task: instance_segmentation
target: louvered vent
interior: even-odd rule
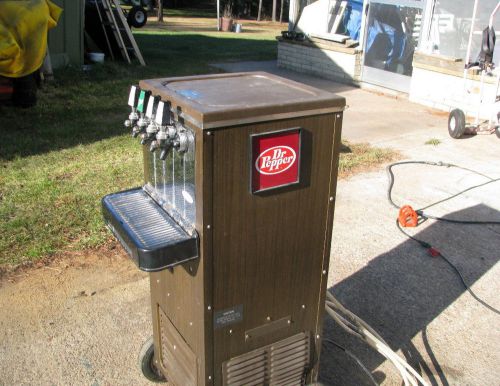
[[[181,386],[194,386],[198,385],[197,369],[197,357],[160,307],[158,305],[160,334],[160,359],[163,367],[166,371],[170,384]]]
[[[302,385],[304,377],[310,366],[311,356],[311,350],[310,335],[305,333],[301,333],[275,343],[241,355],[223,363],[223,384],[230,386],[243,386],[264,385],[283,386]]]

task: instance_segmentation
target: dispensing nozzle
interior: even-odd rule
[[[157,111],[157,108],[160,98],[157,96],[153,97],[150,97],[148,101],[147,108],[145,114],[145,119],[147,119],[148,123],[147,127],[145,131],[141,136],[141,144],[144,145],[150,142],[155,139],[156,134],[159,130],[159,128],[155,121],[155,115]]]
[[[194,137],[192,136],[191,132],[187,130],[184,127],[180,126],[177,131],[177,135],[173,145],[178,152],[183,153],[187,152],[194,141]]]
[[[159,155],[160,160],[165,160],[168,154],[172,148],[172,144],[171,143],[167,143],[161,148],[160,157]]]
[[[170,111],[168,108],[168,103],[159,100],[155,117],[155,122],[159,128],[158,132],[156,134],[156,140],[154,146],[152,142],[150,149],[156,150],[157,148],[161,148],[160,155],[160,159],[164,161],[172,148],[172,140],[176,137],[177,131],[175,127],[170,125],[171,120],[170,117]]]

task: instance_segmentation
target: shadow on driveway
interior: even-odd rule
[[[363,268],[329,289],[340,302],[375,328],[394,350],[401,349],[408,362],[418,371],[427,375],[431,385],[451,385],[447,375],[457,371],[440,365],[428,340],[426,328],[431,322],[464,293],[465,289],[456,273],[443,259],[431,257],[426,250],[410,239],[395,248],[375,258]],[[471,286],[500,260],[500,225],[464,225],[436,222],[416,234],[410,231],[416,238],[428,242],[442,252],[462,273],[467,284]],[[373,385],[357,365],[341,351],[330,344],[324,343],[320,368],[320,377],[326,385]],[[346,333],[329,318],[325,318],[324,337],[334,340],[356,354],[372,373],[386,359]],[[452,213],[447,217],[457,219],[500,220],[500,212],[482,204]],[[418,333],[422,333],[423,346],[426,352],[422,354],[411,341]],[[480,313],[491,313],[489,309],[477,304],[477,314],[474,318],[480,317]],[[487,302],[494,297],[483,291],[478,296]],[[380,383],[385,377],[379,370],[375,375]],[[424,362],[422,355],[429,356],[431,363]],[[475,301],[467,293],[469,304]]]

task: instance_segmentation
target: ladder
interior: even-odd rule
[[[95,2],[99,18],[103,26],[105,38],[113,60],[114,58],[108,35],[106,31],[106,26],[109,26],[115,38],[123,58],[127,63],[131,63],[131,57],[130,53],[133,53],[139,61],[141,65],[146,66],[145,62],[134,38],[121,8],[119,4],[119,0],[96,0]]]

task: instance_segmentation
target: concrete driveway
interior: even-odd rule
[[[387,179],[385,169],[380,169],[339,181],[328,286],[344,304],[370,324],[434,385],[500,385],[500,345],[499,316],[479,303],[464,289],[455,272],[440,259],[430,257],[424,249],[400,233],[395,226],[397,212],[386,200]],[[137,368],[137,357],[142,343],[151,333],[148,277],[137,269],[118,248],[95,253],[75,253],[50,264],[18,274],[13,282],[3,281],[0,288],[0,385],[148,385]],[[270,63],[239,63],[225,69],[231,71],[265,69],[336,92],[346,97],[349,106],[344,119],[344,138],[354,142],[365,142],[398,150],[403,159],[441,161],[462,165],[496,178],[500,177],[500,140],[493,136],[481,136],[460,140],[451,140],[446,131],[446,115],[409,102],[322,80],[278,70]],[[499,288],[500,226],[458,225],[429,221],[410,232],[432,244],[458,266],[474,292],[493,307],[500,308]],[[471,185],[486,181],[483,177],[452,168],[407,165],[396,169],[395,201],[421,207]],[[434,214],[457,219],[479,219],[500,220],[500,185],[495,183],[428,210]],[[354,352],[382,385],[401,385],[393,368],[378,355],[325,319],[325,335]],[[370,385],[369,380],[342,351],[325,343],[321,363],[321,378],[326,385]],[[424,144],[431,138],[440,140],[437,146]]]

